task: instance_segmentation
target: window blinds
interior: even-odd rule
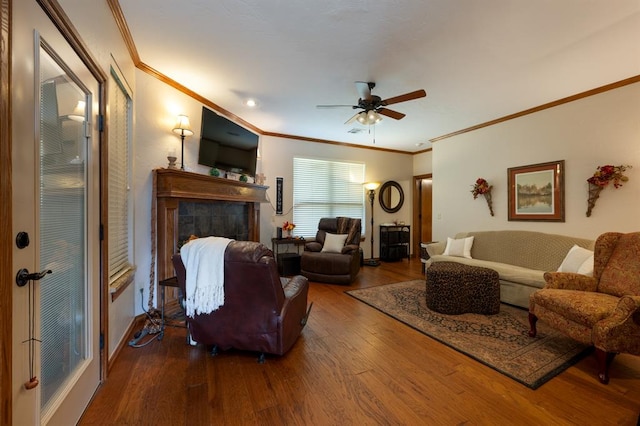
[[[108,154],[108,265],[110,284],[119,277],[131,267],[129,241],[129,177],[130,163],[129,158],[131,107],[131,101],[117,75],[112,71],[109,93],[110,118],[109,129]]]
[[[293,223],[297,224],[293,234],[306,237],[315,237],[319,220],[324,217],[332,217],[343,216],[364,219],[364,195],[363,184],[365,168],[363,163],[333,161],[295,157],[293,171]]]

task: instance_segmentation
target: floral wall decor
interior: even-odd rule
[[[591,216],[591,213],[596,201],[599,197],[600,192],[612,182],[615,189],[622,187],[622,183],[628,181],[628,177],[623,174],[627,169],[633,168],[629,165],[612,166],[612,165],[598,166],[594,175],[586,180],[589,184],[588,197],[588,209],[586,213],[587,218]]]
[[[485,198],[489,208],[491,216],[494,216],[492,205],[492,199],[491,194],[492,186],[483,178],[478,178],[473,186],[473,188],[471,191],[475,200],[479,195],[483,195]]]

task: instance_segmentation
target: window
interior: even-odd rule
[[[130,153],[132,102],[123,82],[112,68],[109,89],[109,104],[110,110],[108,148],[108,262],[109,283],[112,294],[133,280],[132,249],[129,244],[131,207],[130,198]]]
[[[364,163],[355,163],[302,158],[294,158],[293,177],[294,186],[293,193],[293,221],[296,225],[295,234],[308,237],[315,236],[319,220],[324,217],[332,217],[343,216],[363,219],[365,206],[363,185],[365,168]]]

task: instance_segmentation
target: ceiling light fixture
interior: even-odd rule
[[[245,101],[245,105],[248,107],[252,108],[257,106],[257,101],[254,99],[250,98]]]
[[[382,116],[374,110],[362,111],[364,112],[359,113],[356,119],[360,124],[365,125],[374,125],[378,123],[382,120]]]

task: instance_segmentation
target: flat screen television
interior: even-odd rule
[[[248,130],[226,118],[219,115],[203,106],[200,144],[198,158],[198,164],[238,173],[255,176],[258,142],[258,136]]]

